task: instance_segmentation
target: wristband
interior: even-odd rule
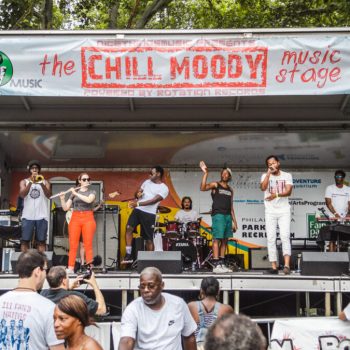
[[[277,192],[276,194],[276,198],[279,198],[279,194]]]
[[[137,207],[141,206],[140,205],[138,201],[137,203]]]

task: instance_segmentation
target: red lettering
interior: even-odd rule
[[[330,61],[333,65],[334,64],[340,61],[341,60],[340,58],[336,59],[333,57],[337,54],[340,54],[340,51],[339,50],[336,50],[332,51],[332,52],[330,56]]]
[[[171,79],[175,79],[177,78],[177,74],[181,75],[183,71],[185,72],[184,77],[184,79],[188,80],[190,78],[190,74],[189,57],[184,57],[183,61],[182,62],[180,66],[176,58],[177,57],[171,57],[170,60],[170,73]]]
[[[138,61],[137,57],[133,57],[132,60],[133,74],[133,78],[137,79],[144,80],[146,79],[146,75],[145,74],[141,75],[139,75],[138,66]]]
[[[45,75],[46,71],[46,65],[50,65],[52,63],[48,60],[48,56],[47,53],[44,57],[44,60],[40,63],[38,64],[42,66],[41,71],[42,75]]]
[[[131,66],[130,57],[125,57],[125,70],[126,78],[129,79],[130,79],[131,75]]]
[[[98,60],[102,60],[102,55],[91,55],[88,60],[88,70],[89,74],[92,79],[98,80],[102,79],[102,75],[96,74],[95,69],[95,61]]]
[[[287,69],[282,69],[279,71],[279,75],[276,76],[276,81],[280,83],[286,82],[285,81],[286,79]]]
[[[336,67],[332,69],[329,73],[329,75],[330,81],[334,82],[340,79],[340,72],[341,72],[340,68]]]
[[[58,60],[58,56],[56,53],[54,56],[54,60],[52,70],[52,75],[55,76],[56,74],[56,69],[58,68],[59,73],[58,73],[61,78],[62,74],[62,61],[60,60]]]
[[[196,55],[193,60],[193,74],[195,78],[199,79],[203,79],[207,77],[208,73],[208,66],[206,57],[203,55]],[[201,73],[199,70],[199,65],[201,68]]]
[[[73,70],[75,66],[75,62],[71,60],[70,60],[66,62],[64,66],[64,71],[65,75],[70,75],[74,73],[76,71],[74,70]]]
[[[115,78],[117,79],[121,79],[121,59],[120,57],[116,57],[114,58],[115,64],[113,67],[111,64],[111,59],[112,58],[108,57],[106,59],[106,77],[107,79],[111,79],[111,73],[114,72],[115,72]]]
[[[264,56],[262,54],[258,54],[253,62],[252,55],[245,55],[246,58],[250,69],[250,78],[253,79],[257,79],[257,68]]]
[[[228,77],[234,79],[240,77],[242,74],[242,66],[241,57],[238,55],[229,55],[228,60]],[[234,73],[233,70],[233,62],[236,61],[235,64],[236,71]]]
[[[299,64],[304,64],[307,59],[309,55],[309,51],[306,51],[304,55],[305,55],[303,58],[303,52],[302,50],[299,54],[298,61]]]
[[[315,69],[313,68],[311,68],[307,70],[301,75],[301,80],[304,82],[314,81],[316,80],[316,76]],[[308,78],[308,74],[310,73],[310,75]]]
[[[312,57],[310,57],[310,63],[315,64],[317,64],[319,61],[319,59],[321,55],[321,51],[317,50],[315,51],[314,52]]]
[[[217,79],[221,79],[225,77],[226,70],[225,65],[225,60],[223,56],[221,55],[214,55],[211,60],[211,70],[213,78]],[[217,71],[217,67],[219,63],[219,71]]]
[[[290,77],[290,82],[293,83],[294,81],[295,72],[296,73],[300,72],[300,70],[297,70],[297,68],[298,64],[295,64],[293,69],[290,71],[289,72],[291,76]]]

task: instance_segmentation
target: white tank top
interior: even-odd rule
[[[24,199],[24,206],[22,214],[22,218],[29,220],[39,220],[44,219],[48,220],[49,216],[49,207],[48,203],[49,201],[47,197],[46,197],[40,184],[32,184],[28,194]],[[26,187],[28,184],[30,180],[26,179],[25,180]]]

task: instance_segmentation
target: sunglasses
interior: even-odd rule
[[[86,181],[90,181],[90,178],[81,178],[81,181],[86,182]]]
[[[335,178],[339,179],[343,179],[344,177],[340,175],[336,175],[338,176],[335,176]]]

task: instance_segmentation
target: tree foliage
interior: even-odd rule
[[[350,0],[345,0],[0,0],[0,29],[140,29],[144,28],[157,29],[162,29],[243,28],[277,28],[300,27],[337,27],[350,25]]]

